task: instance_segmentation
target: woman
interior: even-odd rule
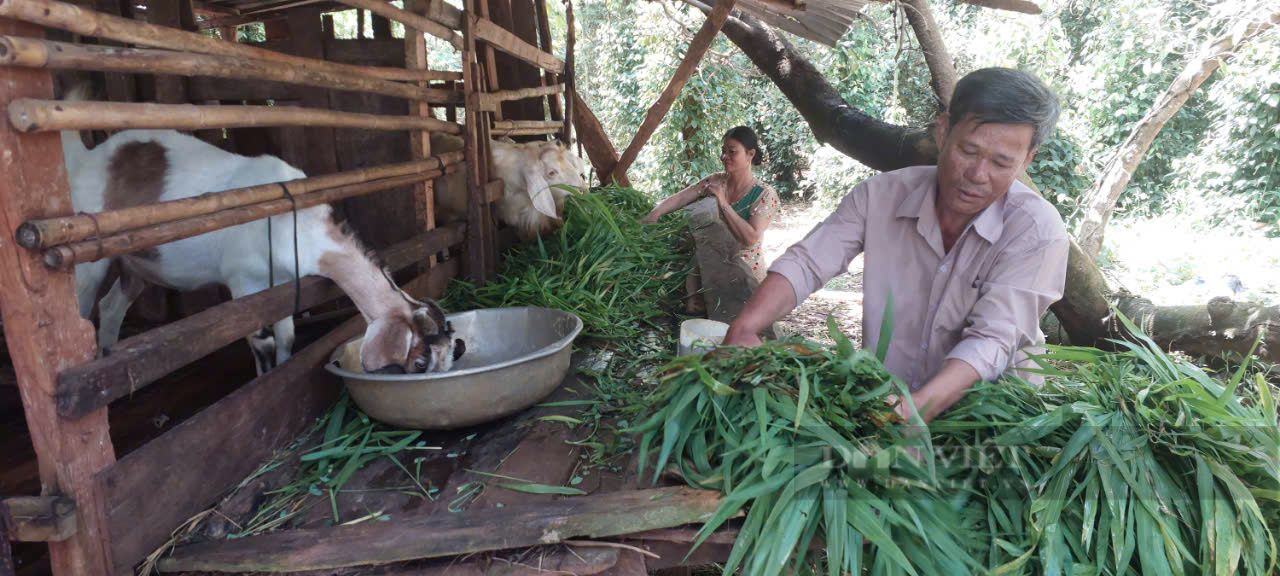
[[[763,160],[756,135],[747,126],[739,126],[729,130],[722,139],[722,152],[720,158],[725,171],[707,177],[660,202],[641,222],[648,224],[655,223],[663,216],[704,197],[715,197],[721,221],[741,246],[736,259],[740,261],[747,271],[759,280],[763,280],[766,270],[761,246],[764,233],[780,206],[776,190],[760,181],[752,171],[752,167],[761,165]],[[688,294],[686,306],[689,313],[702,314],[701,298],[696,297],[702,286],[695,266],[686,283]]]

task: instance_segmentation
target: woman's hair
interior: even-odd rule
[[[757,136],[752,129],[746,126],[737,126],[725,132],[724,139],[731,139],[741,144],[745,150],[756,150],[752,160],[752,164],[758,166],[763,163],[764,155],[758,144]]]

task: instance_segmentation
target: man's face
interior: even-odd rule
[[[1007,193],[1011,184],[1035,155],[1030,145],[1034,132],[1030,124],[1010,124],[982,123],[971,117],[963,119],[954,126],[949,126],[949,119],[945,114],[940,117],[935,136],[939,146],[937,208],[940,216],[972,218]]]

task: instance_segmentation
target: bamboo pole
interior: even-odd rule
[[[108,130],[147,129],[199,130],[203,129],[272,126],[334,127],[376,130],[428,130],[458,134],[462,130],[458,124],[415,116],[392,116],[332,111],[323,109],[277,106],[243,106],[63,101],[51,100],[17,99],[8,105],[9,118],[15,130],[26,133],[48,131],[100,129]]]
[[[558,130],[563,128],[563,121],[531,120],[498,120],[493,122],[493,128],[495,131],[500,130],[516,130],[539,129],[553,129]]]
[[[206,193],[193,197],[102,212],[93,215],[81,214],[23,222],[17,229],[15,241],[24,248],[35,250],[176,220],[210,214],[215,212],[285,198],[280,183],[261,185]],[[455,165],[463,160],[463,152],[452,152],[420,160],[374,167],[290,181],[283,183],[295,198],[334,187],[363,183],[385,178],[418,174]]]
[[[359,9],[363,9],[401,23],[408,28],[417,30],[448,41],[455,49],[462,50],[464,46],[462,37],[447,27],[424,16],[395,7],[389,4],[384,0],[337,0],[341,3]]]
[[[497,129],[497,128],[491,130],[491,134],[498,136],[530,136],[541,135],[558,134],[562,132],[563,126],[556,126],[554,127],[520,128]]]
[[[44,264],[51,269],[69,269],[76,264],[95,261],[158,246],[167,243],[289,212],[295,208],[294,203],[286,199],[278,199],[171,222],[167,222],[93,239],[56,246],[44,251]],[[420,173],[331,188],[295,197],[296,209],[300,210],[374,192],[412,184],[427,179],[434,179],[454,171],[457,165]]]
[[[280,65],[266,61],[239,57],[176,52],[164,50],[93,46],[0,35],[0,64],[51,69],[200,76],[274,81],[334,89],[365,92],[440,104],[461,102],[461,93],[435,88],[422,88],[408,84],[307,68]],[[441,78],[451,77],[457,73],[440,73]]]
[[[484,111],[494,111],[498,109],[501,102],[560,94],[565,92],[565,84],[555,84],[550,86],[526,88],[485,93],[479,95],[480,101],[479,108]]]
[[[129,44],[201,53],[245,57],[302,67],[327,70],[331,72],[388,80],[422,80],[426,78],[421,72],[399,68],[385,68],[343,64],[285,54],[240,43],[228,42],[212,37],[86,9],[67,3],[54,0],[0,0],[0,16],[24,21],[81,35],[107,39]]]

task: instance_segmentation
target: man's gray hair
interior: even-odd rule
[[[949,123],[953,127],[962,120],[972,117],[983,123],[1014,124],[1030,124],[1034,130],[1029,150],[1035,150],[1054,130],[1060,111],[1058,96],[1034,75],[1020,70],[1006,68],[992,67],[976,70],[966,75],[956,84],[949,109]]]

